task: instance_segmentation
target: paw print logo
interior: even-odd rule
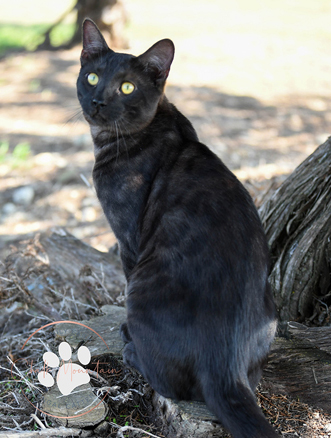
[[[38,373],[38,379],[41,384],[47,387],[52,387],[55,383],[53,376],[48,372],[49,368],[59,368],[57,373],[56,380],[59,390],[64,395],[69,395],[76,387],[90,382],[90,377],[86,369],[85,369],[79,364],[72,363],[71,359],[72,355],[72,350],[70,345],[66,342],[61,342],[58,348],[60,358],[62,359],[62,363],[60,367],[60,360],[58,356],[52,352],[43,353],[44,369]],[[89,349],[85,346],[81,346],[77,353],[79,362],[84,365],[87,365],[91,359],[91,355]]]

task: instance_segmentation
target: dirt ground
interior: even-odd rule
[[[227,28],[223,17],[224,32],[218,40],[207,35],[182,38],[178,29],[173,35],[178,38],[177,52],[166,92],[167,96],[193,123],[202,142],[210,146],[246,185],[259,206],[263,201],[265,194],[273,191],[296,166],[331,134],[331,55],[327,31],[316,32],[318,22],[323,30],[328,26],[330,10],[324,1],[311,21],[312,10],[303,2],[304,7],[298,17],[301,24],[297,37],[289,38],[285,27],[274,33],[267,26],[275,30],[273,11],[264,9],[263,33],[243,32],[239,18],[235,30]],[[11,251],[12,245],[38,232],[55,227],[63,227],[78,238],[102,251],[106,251],[115,244],[115,239],[104,217],[95,195],[91,180],[93,161],[92,145],[87,124],[83,119],[76,96],[75,84],[79,68],[80,49],[76,48],[70,51],[49,53],[43,52],[9,55],[0,60],[0,84],[1,88],[0,121],[0,263]],[[277,423],[284,437],[331,437],[331,417],[299,403],[261,390],[260,401],[270,419]],[[155,42],[155,28],[138,40],[130,40],[133,53],[137,54]],[[17,158],[14,153],[16,145],[28,142],[29,154]],[[11,331],[22,323],[13,306],[10,317]],[[5,157],[1,157],[1,145],[9,142],[9,149]],[[9,300],[1,311],[2,318],[13,303]],[[293,1],[293,6],[285,23],[295,20]],[[2,337],[10,331],[6,322]],[[238,19],[232,10],[231,19]]]

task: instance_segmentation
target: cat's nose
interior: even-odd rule
[[[105,100],[93,99],[93,101],[92,101],[95,107],[98,108],[106,106],[106,103],[103,101]]]

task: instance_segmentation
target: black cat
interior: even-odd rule
[[[140,56],[116,53],[109,48],[95,24],[87,19],[83,25],[83,50],[81,56],[81,69],[77,83],[78,95],[84,115],[90,126],[95,148],[94,184],[105,214],[118,240],[127,283],[127,323],[122,328],[122,335],[127,343],[123,354],[125,362],[139,370],[155,390],[164,396],[179,400],[202,400],[236,438],[271,437],[278,436],[266,420],[256,403],[254,393],[276,329],[275,309],[268,281],[268,250],[265,236],[257,212],[247,191],[216,155],[200,142],[190,122],[164,97],[163,90],[174,55],[174,45],[169,39],[161,40]]]

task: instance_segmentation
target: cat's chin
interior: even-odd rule
[[[109,126],[109,122],[101,116],[99,114],[98,117],[88,115],[87,113],[83,113],[85,119],[89,124],[91,126],[96,126],[100,128],[107,129]]]

